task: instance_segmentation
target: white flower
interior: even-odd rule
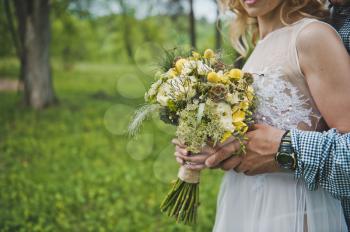
[[[210,72],[213,71],[212,68],[211,68],[207,65],[205,64],[201,61],[197,61],[197,71],[199,75],[206,75]]]
[[[160,89],[157,95],[157,102],[162,106],[167,106],[168,104],[169,99],[170,101],[170,96],[162,89]]]
[[[164,84],[160,86],[157,96],[157,102],[163,106],[167,106],[168,101],[171,99],[175,101],[186,100],[190,99],[191,98],[196,95],[196,91],[193,85],[196,81],[195,77],[190,77],[186,78],[182,77],[175,77],[175,78],[167,80]]]
[[[232,115],[232,111],[230,105],[226,103],[220,102],[217,106],[217,112],[220,118],[220,121],[223,127],[226,131],[233,132],[235,128],[234,128],[233,124]]]
[[[191,84],[193,84],[197,82],[197,78],[194,76],[188,76],[188,78],[191,82]]]
[[[238,94],[239,93],[233,93],[235,94],[228,93],[225,98],[226,101],[232,105],[238,104],[240,100]]]
[[[188,60],[184,63],[183,68],[181,74],[186,76],[187,75],[191,73],[194,69],[196,69],[197,66],[196,61],[190,60]]]
[[[165,73],[164,72],[163,77],[167,78],[165,79],[170,79],[176,77],[177,76],[176,71],[172,68],[170,69]]]
[[[219,77],[223,77],[224,76],[224,72],[221,70],[217,72],[217,74]]]
[[[160,79],[158,80],[154,83],[153,83],[148,91],[145,95],[145,100],[148,101],[146,100],[151,99],[157,95],[158,90],[161,85],[163,81]]]

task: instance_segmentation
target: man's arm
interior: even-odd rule
[[[318,132],[308,132],[295,129],[291,131],[292,145],[297,155],[297,166],[295,175],[298,179],[303,176],[309,189],[312,190],[320,186],[328,191],[336,197],[350,197],[350,133],[344,134],[343,135],[332,129],[327,132],[322,133]]]

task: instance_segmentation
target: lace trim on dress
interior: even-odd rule
[[[271,69],[266,68],[254,76],[254,86],[258,100],[257,109],[255,119],[257,123],[265,123],[285,130],[297,127],[299,123],[303,122],[311,127],[312,123],[309,116],[312,114],[312,107],[310,106],[309,99],[300,92],[297,87],[293,86],[289,81],[285,80],[285,76],[281,68]]]

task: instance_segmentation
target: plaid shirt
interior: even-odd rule
[[[292,144],[297,156],[297,168],[295,172],[295,177],[299,178],[303,177],[309,190],[314,190],[321,187],[331,193],[336,198],[341,200],[345,216],[349,230],[350,232],[350,133],[342,135],[335,130],[337,129],[332,129],[326,132],[310,132],[291,129]]]
[[[350,55],[350,6],[332,6],[331,11],[331,15],[330,22],[332,25],[338,32],[341,37],[346,48]]]

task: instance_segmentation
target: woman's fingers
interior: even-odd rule
[[[189,169],[194,170],[202,170],[206,168],[206,165],[204,164],[185,164],[184,166]]]
[[[184,155],[181,153],[177,151],[175,152],[175,156],[180,158],[186,162],[189,162],[197,164],[204,164],[206,160],[210,155],[206,154],[201,154],[203,153],[188,156]]]
[[[183,155],[184,156],[188,156],[189,154],[189,152],[184,148],[179,147],[181,146],[176,146],[175,148],[176,152],[177,152]]]
[[[171,140],[173,141],[172,142],[173,144],[182,148],[186,148],[186,147],[183,142],[182,143],[179,139],[175,138]]]
[[[176,156],[176,160],[180,165],[184,165],[185,163],[185,161],[179,157]]]

